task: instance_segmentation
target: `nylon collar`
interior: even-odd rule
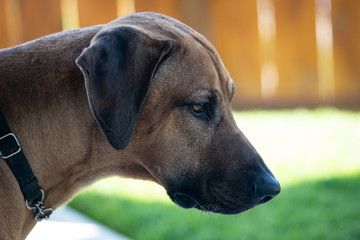
[[[43,205],[44,194],[43,190],[39,187],[37,178],[35,177],[29,164],[22,150],[19,142],[17,138],[14,133],[12,133],[2,113],[0,111],[0,157],[5,160],[10,169],[15,177],[20,187],[22,193],[25,199],[26,207],[34,212],[36,221],[40,221],[44,219],[48,219],[53,210],[50,208],[46,209]]]

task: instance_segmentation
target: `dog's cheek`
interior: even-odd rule
[[[211,141],[207,135],[211,135],[207,132],[205,135],[202,131],[201,128],[196,125],[196,122],[189,120],[181,114],[174,114],[173,119],[170,119],[166,125],[162,127],[161,131],[163,132],[161,138],[162,142],[159,142],[161,156],[160,155],[161,160],[164,164],[163,168],[164,168],[166,172],[171,172],[172,178],[176,178],[181,179],[185,177],[184,172],[196,174],[203,168],[203,159]]]

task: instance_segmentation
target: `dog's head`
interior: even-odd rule
[[[257,152],[238,128],[233,118],[231,110],[231,100],[234,94],[234,85],[215,49],[206,39],[187,26],[171,18],[151,13],[143,13],[128,16],[107,24],[93,39],[89,47],[83,51],[77,62],[84,75],[89,104],[98,123],[108,142],[117,150],[132,149],[133,161],[144,170],[149,178],[164,186],[173,201],[184,208],[196,208],[207,211],[228,214],[239,213],[271,199],[280,192],[280,185]]]

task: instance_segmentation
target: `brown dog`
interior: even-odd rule
[[[45,206],[55,208],[65,203],[83,187],[103,177],[115,175],[152,180],[163,186],[172,200],[182,207],[227,214],[237,214],[267,201],[279,194],[280,186],[259,155],[238,128],[232,116],[230,105],[234,90],[233,83],[214,47],[203,37],[187,26],[171,18],[153,13],[141,13],[126,16],[104,25],[68,31],[52,35],[12,48],[0,51],[0,107],[10,127],[17,137],[36,177],[45,193]],[[24,239],[35,224],[33,213],[25,208],[24,198],[17,182],[5,161],[0,160],[0,193],[1,198],[0,239]]]

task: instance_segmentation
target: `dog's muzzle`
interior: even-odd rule
[[[272,174],[263,171],[262,174],[259,174],[252,178],[252,182],[236,180],[228,181],[214,179],[207,181],[206,186],[201,189],[208,189],[208,191],[203,192],[199,189],[189,194],[182,191],[177,191],[173,194],[169,194],[170,197],[176,204],[185,209],[196,208],[203,211],[226,214],[237,214],[269,201],[278,195],[281,190],[280,184]]]

